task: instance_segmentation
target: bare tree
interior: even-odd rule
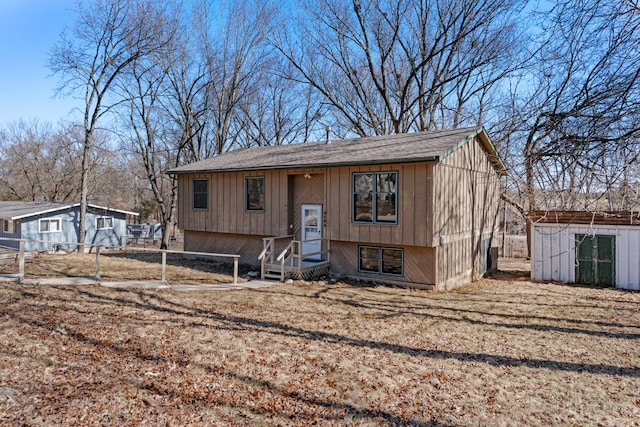
[[[208,96],[210,97],[211,117],[207,127],[207,136],[213,143],[204,155],[209,156],[216,155],[237,147],[238,137],[237,117],[240,112],[241,103],[246,102],[252,103],[256,99],[260,89],[268,83],[261,79],[264,71],[275,58],[267,49],[267,39],[269,27],[273,14],[271,3],[252,0],[242,0],[237,2],[220,4],[219,13],[215,13],[210,5],[200,11],[202,19],[199,26],[199,31],[209,74]]]
[[[273,40],[276,46],[295,68],[296,73],[290,77],[313,86],[331,107],[339,125],[360,135],[398,133],[480,123],[485,97],[516,65],[511,56],[515,43],[514,15],[518,2],[499,0],[463,0],[454,2],[401,0],[375,1],[316,0],[299,5],[303,13],[294,29],[287,27]]]
[[[59,170],[56,164],[63,161],[64,147],[54,147],[52,143],[54,139],[52,126],[48,123],[41,123],[37,121],[27,122],[21,120],[7,125],[0,135],[0,184],[2,197],[6,198],[35,201],[43,198],[47,200],[55,200],[58,196],[56,192],[52,192],[50,186],[57,187],[60,179],[51,179]]]
[[[181,9],[176,7],[170,11],[174,18],[165,20],[165,33],[172,33],[171,42],[153,54],[136,59],[127,70],[118,77],[118,90],[127,101],[118,108],[122,131],[121,136],[125,152],[132,153],[136,162],[141,163],[144,173],[144,180],[148,183],[163,226],[161,249],[167,249],[176,218],[177,186],[175,177],[166,177],[164,171],[179,164],[182,152],[193,134],[194,122],[201,116],[192,109],[204,107],[192,105],[193,98],[198,92],[198,82],[204,74],[189,70],[189,41],[188,29],[180,27]]]
[[[514,153],[511,172],[512,196],[508,199],[524,213],[540,209],[577,209],[604,210],[618,206],[613,202],[612,191],[629,180],[628,172],[638,159],[637,154],[640,146],[640,14],[631,2],[609,2],[598,0],[555,2],[549,10],[540,11],[539,34],[535,40],[533,59],[527,75],[517,88],[517,95],[512,98],[512,107],[507,113],[502,135],[508,135],[509,149]]]
[[[291,65],[281,59],[276,61],[260,72],[259,86],[251,97],[245,97],[238,105],[239,110],[235,119],[238,146],[244,148],[253,146],[278,145],[309,141],[312,136],[317,136],[321,124],[319,123],[326,109],[317,92],[313,87],[289,80],[287,76],[291,75],[290,69]]]
[[[121,99],[110,97],[115,79],[135,61],[158,50],[166,41],[163,22],[164,16],[159,14],[154,2],[149,0],[92,0],[85,2],[79,1],[77,9],[78,17],[71,34],[64,33],[52,52],[49,63],[51,70],[62,76],[59,92],[63,94],[81,94],[84,101],[83,124],[84,131],[81,172],[79,250],[84,251],[85,228],[89,178],[89,156],[95,143],[94,136],[99,122]]]
[[[243,129],[236,117],[241,113],[240,104],[260,91],[259,83],[265,64],[269,64],[269,55],[265,55],[263,50],[269,11],[259,3],[241,2],[232,4],[228,10],[223,3],[217,10],[210,1],[203,0],[193,4],[191,11],[173,3],[165,7],[171,19],[164,19],[164,35],[170,34],[171,42],[154,52],[135,59],[117,77],[118,93],[123,102],[118,110],[120,114],[121,134],[126,145],[143,165],[145,174],[159,211],[165,233],[161,244],[163,248],[167,246],[170,231],[175,223],[177,196],[177,178],[164,176],[164,171],[186,162],[197,161],[230,149]]]
[[[34,120],[30,122],[20,121],[9,123],[0,133],[0,198],[37,201],[42,200],[58,202],[77,201],[80,191],[82,136],[78,126],[72,123],[54,126]],[[88,183],[89,194],[96,203],[112,206],[126,207],[133,190],[127,187],[129,181],[120,179],[125,169],[118,157],[109,149],[94,147],[89,154],[88,162],[91,178]],[[106,136],[105,132],[98,132],[96,136],[101,145],[108,145],[105,141]]]

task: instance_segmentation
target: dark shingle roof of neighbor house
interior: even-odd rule
[[[66,202],[36,202],[14,201],[0,201],[0,218],[5,219],[16,220],[29,217],[68,209],[80,206],[80,203]],[[87,205],[91,208],[94,209],[117,212],[137,216],[138,213],[90,204]]]
[[[499,172],[506,175],[506,169],[483,127],[438,131],[376,136],[321,142],[259,147],[237,150],[170,170],[168,174],[175,174],[217,171],[236,171],[309,167],[320,167],[427,161],[438,161],[442,160],[473,138],[478,137]]]

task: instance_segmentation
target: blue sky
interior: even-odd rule
[[[78,100],[53,98],[58,80],[47,67],[48,55],[65,27],[71,27],[75,18],[74,11],[75,0],[0,0],[0,127],[10,122],[20,119],[36,119],[57,124],[61,119],[72,120],[71,110],[80,104]]]

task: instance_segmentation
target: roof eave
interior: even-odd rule
[[[323,163],[287,165],[277,165],[250,167],[244,167],[217,169],[198,169],[182,171],[170,170],[165,173],[171,175],[198,174],[217,172],[235,172],[248,171],[271,170],[314,168],[354,166],[388,164],[408,163],[431,162],[436,162],[441,160],[441,156],[430,156],[422,158],[404,158],[384,159],[365,161],[351,161],[345,162]]]
[[[506,168],[489,137],[485,129],[481,126],[463,140],[445,152],[440,158],[444,159],[460,148],[474,138],[478,137],[495,166],[501,176],[507,176]]]
[[[480,137],[481,142],[484,146],[488,153],[491,157],[499,172],[503,176],[507,176],[508,174],[506,166],[503,162],[490,138],[484,127],[481,127],[476,135]]]
[[[62,205],[57,207],[29,213],[15,216],[8,218],[13,221],[31,217],[45,214],[73,208],[80,206],[80,203],[72,203],[74,204]],[[128,215],[138,216],[140,213],[133,212],[112,208],[105,207],[97,205],[89,204],[86,206],[96,209],[108,210],[109,211],[121,213]]]
[[[68,205],[63,205],[59,207],[42,210],[40,211],[32,212],[24,214],[11,217],[10,218],[12,221],[30,217],[34,216],[41,215],[66,209],[72,208],[80,204],[70,204]]]
[[[100,209],[109,211],[116,212],[128,215],[137,216],[139,216],[139,213],[124,210],[113,208],[106,207],[98,205],[90,204],[87,205],[95,209]]]

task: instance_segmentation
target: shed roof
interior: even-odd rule
[[[0,201],[0,219],[16,220],[33,216],[60,211],[81,206],[80,203],[66,202],[37,202],[15,201]],[[91,204],[87,204],[90,208],[137,216],[138,213],[112,208]]]
[[[592,212],[588,211],[533,211],[528,214],[533,224],[534,223],[575,224],[591,224],[614,225],[640,225],[640,212],[620,211]]]
[[[484,129],[485,128],[464,128],[451,130],[375,136],[331,141],[249,148],[234,151],[170,170],[168,174],[195,173],[217,171],[237,171],[310,167],[347,166],[352,165],[399,163],[425,161],[441,161],[476,136],[490,157],[496,168],[501,174],[506,175],[506,169]]]

